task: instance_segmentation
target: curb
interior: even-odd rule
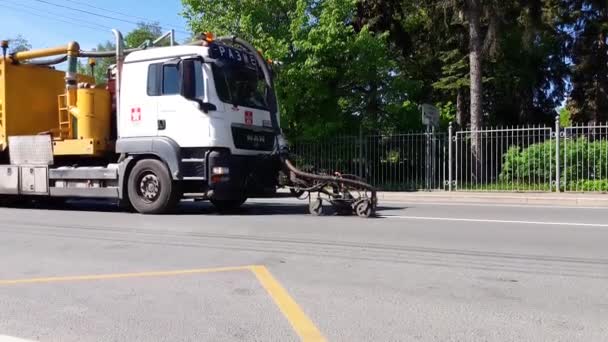
[[[425,192],[399,193],[381,192],[377,194],[380,201],[410,203],[429,203],[488,204],[532,205],[555,206],[589,207],[608,208],[608,195],[596,194],[580,194],[576,193],[570,194],[557,193],[553,194],[545,193],[507,193],[503,194],[487,193],[423,193]]]

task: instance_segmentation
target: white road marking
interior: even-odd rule
[[[0,342],[33,342],[32,340],[28,340],[4,335],[0,335]]]
[[[406,205],[429,206],[458,206],[481,207],[502,207],[525,208],[535,208],[558,209],[583,209],[604,210],[608,211],[608,207],[596,206],[590,206],[546,205],[533,204],[485,203],[458,201],[458,199],[451,200],[450,202],[430,202],[422,201],[416,202],[416,198],[412,198],[403,201],[393,200],[384,200],[379,197],[378,201],[380,205],[384,204],[395,205]],[[252,199],[247,203],[256,203],[260,204],[265,203],[296,204],[308,204],[307,200],[302,201],[294,198],[284,197],[286,198],[264,198]]]
[[[608,211],[608,207],[603,207],[599,206],[595,207],[585,206],[570,206],[548,205],[522,204],[503,204],[497,203],[493,204],[481,203],[474,203],[461,202],[455,201],[450,203],[446,202],[416,202],[412,200],[404,201],[386,201],[379,199],[379,204],[410,205],[414,205],[423,206],[427,205],[440,206],[460,206],[483,207],[502,207],[525,208],[535,208],[558,209],[583,209],[604,210]]]
[[[489,223],[519,224],[536,225],[563,226],[595,227],[601,227],[608,228],[608,224],[590,223],[564,222],[552,222],[530,221],[506,220],[483,219],[463,218],[434,217],[405,216],[397,216],[383,215],[382,218],[393,219],[416,220],[439,221],[462,222]]]

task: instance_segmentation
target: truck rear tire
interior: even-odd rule
[[[146,159],[138,161],[129,174],[128,183],[128,194],[130,203],[136,211],[142,214],[162,214],[174,209],[181,196],[176,183],[174,183],[166,166],[161,161],[153,159]]]

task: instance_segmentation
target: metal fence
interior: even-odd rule
[[[456,131],[450,126],[448,132],[425,132],[380,136],[343,137],[322,141],[295,141],[292,147],[297,164],[307,170],[330,174],[337,171],[361,176],[381,190],[388,191],[438,190],[459,191],[529,191],[534,192],[547,191],[608,192],[608,125],[587,125],[561,128],[557,119],[555,127],[541,126],[486,128],[474,131]]]
[[[444,186],[448,161],[447,154],[447,135],[443,133],[429,132],[425,133],[414,133],[385,136],[344,137],[321,141],[298,141],[291,147],[296,163],[305,170],[331,174],[338,171],[342,173],[353,174],[364,178],[382,190],[391,191],[404,191],[440,189]]]
[[[550,191],[554,176],[555,145],[550,143],[553,133],[551,127],[523,127],[484,129],[476,131],[467,131],[455,132],[453,139],[455,153],[453,165],[455,174],[452,185],[454,190],[471,191]],[[527,152],[534,151],[532,155]]]
[[[564,128],[559,134],[562,139],[561,148],[563,156],[560,160],[561,165],[560,188],[565,191],[582,192],[604,192],[608,191],[608,126],[604,125],[588,125],[584,126],[576,126]]]

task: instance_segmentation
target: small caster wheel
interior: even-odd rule
[[[309,211],[311,215],[316,216],[322,216],[324,212],[323,204],[321,199],[317,198],[316,200],[312,200],[309,205]]]
[[[373,212],[373,206],[370,200],[366,199],[365,200],[361,200],[356,203],[355,208],[356,215],[363,218],[368,218],[372,216]]]

